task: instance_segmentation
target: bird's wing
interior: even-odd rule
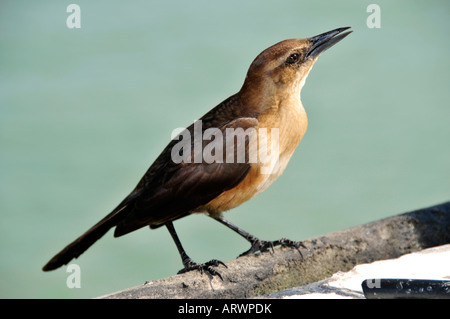
[[[250,169],[249,156],[250,143],[249,129],[256,129],[258,122],[255,118],[242,117],[229,122],[219,128],[223,138],[221,143],[214,143],[215,149],[205,154],[207,145],[213,141],[203,140],[201,151],[203,155],[202,161],[198,163],[194,162],[195,156],[194,142],[190,143],[191,163],[183,162],[177,164],[172,159],[172,152],[177,143],[173,140],[166,148],[147,172],[133,192],[133,200],[127,202],[128,215],[118,223],[114,235],[117,237],[148,225],[156,227],[185,216],[189,214],[198,207],[206,204],[223,192],[236,186],[244,179]],[[234,146],[233,153],[230,153],[227,143],[230,132],[234,134]],[[222,161],[216,160],[212,161],[204,156],[210,154],[214,155],[222,154]],[[239,154],[234,149],[245,147],[245,157],[236,158]],[[187,131],[193,132],[192,125]]]

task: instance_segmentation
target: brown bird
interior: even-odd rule
[[[285,239],[274,241],[261,240],[232,224],[222,217],[222,213],[243,203],[267,188],[284,170],[307,129],[307,117],[300,99],[300,92],[310,71],[320,54],[347,36],[351,31],[343,32],[350,27],[336,29],[310,38],[284,40],[266,49],[255,58],[250,67],[241,90],[225,100],[206,114],[171,141],[154,162],[134,189],[113,211],[56,255],[43,267],[44,271],[54,270],[78,257],[110,229],[115,227],[114,237],[118,237],[146,226],[153,229],[162,226],[166,226],[178,248],[184,268],[179,273],[196,269],[223,278],[212,266],[226,265],[218,260],[197,264],[185,253],[172,222],[193,213],[204,213],[235,231],[251,243],[251,248],[242,255],[266,251],[275,245],[299,247],[300,243]],[[244,156],[239,158],[239,149],[244,149]],[[186,141],[182,144],[184,137],[191,137]]]

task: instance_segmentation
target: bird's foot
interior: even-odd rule
[[[256,238],[249,240],[251,244],[251,248],[248,250],[239,255],[238,257],[247,256],[247,255],[254,254],[258,252],[263,253],[261,252],[266,252],[270,249],[274,250],[273,249],[275,245],[274,246],[275,241],[268,241],[257,239],[259,238]]]
[[[269,241],[261,240],[257,238],[253,238],[249,240],[251,244],[251,248],[243,253],[239,255],[239,257],[257,253],[259,252],[261,253],[269,251],[269,249],[273,250],[276,246],[296,248],[300,253],[302,255],[299,249],[301,247],[306,248],[302,243],[297,241],[293,241],[289,239],[283,238],[273,241]]]
[[[185,268],[181,269],[178,273],[179,274],[185,273],[189,271],[196,270],[200,271],[201,274],[205,273],[211,275],[211,276],[215,276],[217,275],[223,282],[223,278],[222,276],[218,271],[211,267],[216,267],[220,265],[222,265],[226,267],[227,268],[226,264],[219,260],[214,259],[209,261],[205,263],[198,264],[193,261],[192,259],[187,259],[184,263]]]

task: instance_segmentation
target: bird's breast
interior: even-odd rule
[[[306,113],[300,101],[291,103],[282,104],[277,108],[271,108],[264,112],[258,116],[257,139],[257,161],[252,163],[248,174],[238,185],[231,189],[224,192],[206,205],[205,208],[211,213],[219,213],[233,208],[252,198],[266,189],[282,174],[287,166],[290,159],[305,133],[307,128],[307,118]]]

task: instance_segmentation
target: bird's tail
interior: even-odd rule
[[[78,257],[86,250],[105,234],[120,221],[127,209],[127,205],[118,205],[120,206],[92,227],[82,235],[63,249],[63,250],[53,257],[42,269],[44,271],[50,271],[58,268],[68,263],[73,259]]]

